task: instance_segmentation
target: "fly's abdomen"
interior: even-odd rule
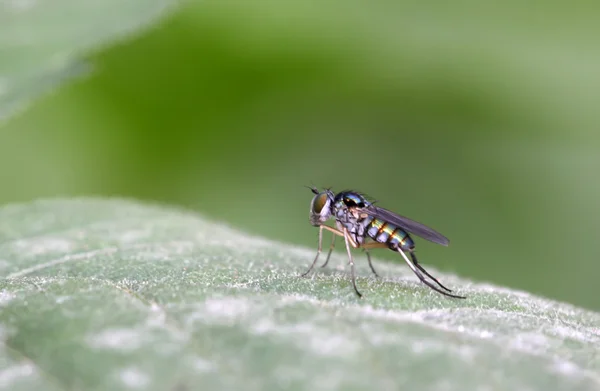
[[[395,225],[376,218],[368,225],[367,233],[370,237],[378,242],[388,244],[392,248],[399,247],[403,249],[409,249],[414,247],[414,243],[407,232]]]

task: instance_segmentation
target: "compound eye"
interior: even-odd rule
[[[325,193],[319,193],[318,195],[313,198],[312,205],[312,211],[317,214],[319,214],[327,202],[328,198],[327,194]]]

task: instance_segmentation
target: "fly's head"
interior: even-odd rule
[[[332,215],[332,207],[334,198],[334,194],[331,190],[327,189],[320,192],[315,188],[311,186],[311,190],[315,195],[312,200],[310,206],[309,216],[310,224],[314,226],[318,226],[324,224]]]

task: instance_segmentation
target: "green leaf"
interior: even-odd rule
[[[106,44],[127,33],[131,33],[156,20],[176,0],[95,0],[91,1],[65,0],[42,1],[38,0],[0,0],[0,121],[5,119],[38,95],[67,80],[90,70],[80,62],[80,56],[101,44]]]
[[[358,299],[351,289],[344,251],[335,252],[328,268],[316,271],[310,279],[298,277],[314,258],[314,248],[299,248],[242,233],[189,212],[120,200],[77,199],[73,200],[50,200],[0,207],[0,327],[0,389],[23,390],[55,390],[78,389],[212,390],[225,389],[264,390],[297,389],[324,390],[598,390],[600,386],[600,314],[519,292],[444,275],[441,280],[469,298],[465,300],[448,299],[421,285],[403,263],[374,262],[382,278],[372,277],[363,253],[356,251],[358,284],[365,297]],[[307,225],[306,220],[288,222]]]

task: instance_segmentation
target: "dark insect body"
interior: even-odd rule
[[[350,248],[361,248],[366,251],[370,268],[377,277],[368,250],[372,248],[386,248],[400,253],[419,280],[432,289],[444,295],[455,298],[466,298],[452,294],[450,290],[443,285],[420,265],[414,253],[415,245],[410,233],[421,237],[432,242],[446,246],[450,243],[447,238],[434,230],[422,224],[374,205],[361,194],[353,191],[343,191],[337,194],[328,189],[320,192],[315,188],[310,188],[315,195],[311,203],[309,218],[311,225],[319,227],[319,244],[317,254],[309,269],[302,276],[307,275],[314,267],[322,250],[322,238],[323,228],[334,233],[326,261],[321,267],[326,267],[333,249],[336,237],[340,236],[344,238],[351,268],[352,284],[357,295],[362,296],[356,286],[354,264]],[[333,217],[337,228],[324,225],[326,221]],[[429,277],[437,286],[424,277]],[[410,259],[406,256],[405,252],[409,253]]]

